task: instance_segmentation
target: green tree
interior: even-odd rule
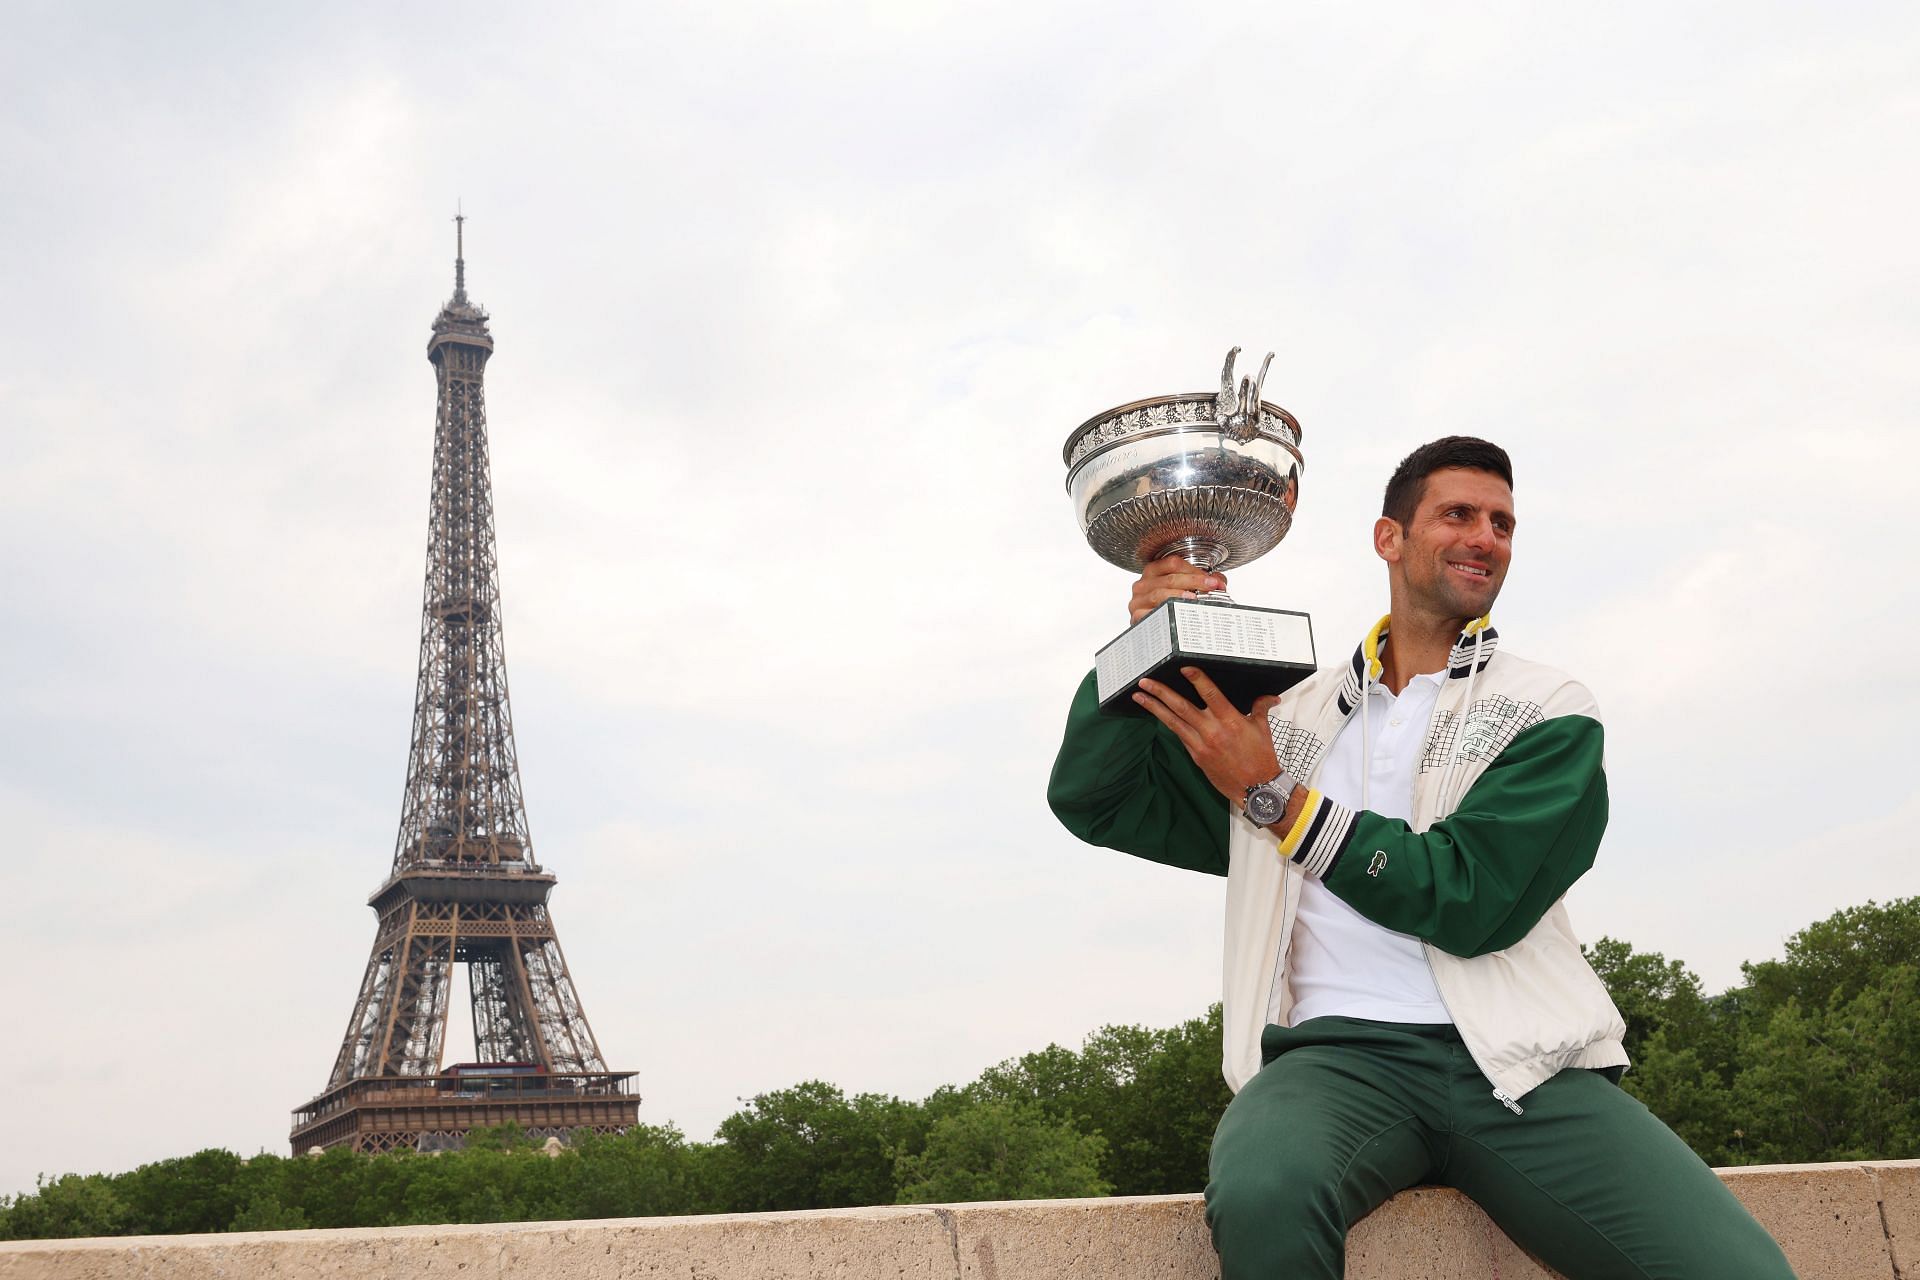
[[[1844,909],[1800,931],[1788,940],[1782,960],[1743,964],[1742,968],[1754,1009],[1763,1017],[1794,999],[1804,1008],[1825,1008],[1834,994],[1850,1000],[1885,970],[1920,958],[1920,896],[1879,904],[1872,901],[1858,907]]]
[[[242,1207],[236,1191],[243,1163],[237,1155],[223,1149],[206,1149],[194,1154],[140,1166],[119,1180],[116,1190],[128,1209],[126,1234],[172,1234],[226,1231]]]
[[[290,1159],[278,1170],[280,1183],[279,1199],[285,1204],[298,1206],[313,1228],[338,1228],[367,1225],[391,1225],[398,1217],[384,1205],[378,1219],[369,1221],[361,1204],[376,1171],[369,1157],[359,1155],[344,1147],[336,1147],[319,1156],[305,1155]]]
[[[1719,1072],[1703,1064],[1698,1049],[1674,1038],[1667,1027],[1655,1029],[1632,1053],[1633,1069],[1622,1079],[1623,1087],[1646,1105],[1705,1161],[1717,1165],[1741,1163],[1746,1159],[1742,1135],[1738,1127],[1732,1090]]]
[[[1920,1155],[1920,992],[1920,972],[1910,962],[1880,970],[1848,999],[1849,982],[1836,984],[1824,1007],[1805,1008],[1794,996],[1742,1039],[1741,1069],[1734,1082],[1734,1112],[1747,1158],[1761,1163],[1908,1158]]]
[[[1587,952],[1628,1024],[1627,1047],[1635,1065],[1622,1082],[1709,1162],[1726,1164],[1886,1158],[1920,1155],[1920,1063],[1920,1000],[1912,974],[1913,957],[1920,952],[1920,897],[1842,910],[1792,936],[1781,959],[1743,965],[1746,984],[1709,999],[1692,973],[1656,953],[1637,953],[1626,943],[1604,938]]]
[[[1054,1045],[991,1068],[960,1094],[975,1101],[1001,1101],[1035,1105],[1049,1117],[1106,1140],[1100,1175],[1120,1194],[1154,1194],[1198,1190],[1204,1187],[1211,1136],[1230,1097],[1220,1071],[1221,1011],[1216,1003],[1207,1014],[1165,1031],[1131,1026],[1107,1026],[1090,1035],[1079,1053]]]
[[[1037,1105],[990,1100],[949,1114],[932,1124],[923,1152],[902,1155],[897,1159],[898,1203],[918,1203],[1101,1196],[1111,1193],[1111,1186],[1098,1175],[1105,1144],[1099,1136],[1082,1134],[1065,1122],[1050,1119]]]
[[[1221,1071],[1221,1006],[1215,1003],[1206,1014],[1155,1034],[1154,1051],[1137,1064],[1127,1087],[1135,1105],[1127,1112],[1135,1122],[1126,1129],[1100,1127],[1114,1150],[1102,1167],[1118,1194],[1162,1194],[1197,1191],[1206,1185],[1213,1133],[1232,1096]]]
[[[1607,987],[1627,1026],[1626,1048],[1637,1061],[1640,1049],[1657,1031],[1667,1031],[1670,1041],[1692,1049],[1701,1065],[1722,1073],[1728,1066],[1738,1031],[1716,1002],[1705,995],[1700,978],[1678,961],[1670,961],[1658,952],[1636,952],[1629,943],[1605,937],[1582,951]]]
[[[894,1196],[894,1161],[899,1152],[917,1148],[924,1140],[926,1120],[922,1108],[893,1097],[864,1093],[849,1100],[838,1087],[818,1080],[755,1096],[746,1108],[724,1119],[717,1132],[723,1148],[715,1154],[713,1168],[726,1209],[745,1211],[819,1208],[892,1203]]]
[[[312,1225],[297,1201],[288,1199],[288,1173],[291,1162],[280,1157],[263,1153],[246,1160],[237,1174],[233,1198],[242,1206],[226,1229],[236,1231],[259,1231],[303,1228]]]
[[[572,1198],[578,1187],[579,1156],[563,1148],[557,1156],[548,1156],[544,1139],[531,1139],[517,1126],[507,1125],[469,1132],[463,1149],[426,1156],[407,1154],[385,1160],[390,1167],[405,1171],[404,1189],[399,1196],[405,1222],[420,1224],[448,1222],[504,1222],[561,1219],[580,1215]]]
[[[680,1215],[710,1211],[709,1189],[703,1181],[699,1152],[689,1147],[676,1127],[640,1125],[622,1136],[604,1136],[584,1129],[574,1134],[571,1147],[554,1162],[560,1197],[567,1205],[566,1216],[583,1218]]]
[[[130,1214],[115,1185],[115,1180],[101,1174],[79,1175],[68,1174],[52,1180],[38,1179],[35,1192],[11,1198],[0,1198],[0,1240],[13,1240],[124,1235]]]
[[[297,1206],[288,1206],[276,1198],[263,1195],[257,1195],[247,1199],[228,1229],[235,1232],[304,1229],[310,1225],[303,1211]]]
[[[392,1226],[417,1221],[408,1215],[407,1199],[419,1162],[436,1160],[440,1157],[423,1157],[402,1149],[383,1156],[351,1155],[332,1169],[341,1181],[336,1193],[344,1199],[345,1217],[338,1226]],[[328,1167],[324,1156],[319,1162],[324,1170]]]

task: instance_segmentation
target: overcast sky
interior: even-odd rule
[[[451,291],[455,200],[467,211],[468,289],[495,317],[488,390],[508,661],[529,818],[571,970],[610,1066],[639,1071],[643,1117],[705,1139],[742,1098],[812,1078],[909,1097],[1111,1022],[1172,1025],[1217,999],[1220,882],[1079,845],[1052,822],[1042,795],[1071,687],[1124,619],[1127,577],[1088,551],[1064,495],[1060,446],[1076,423],[1121,400],[1211,386],[1227,347],[1278,351],[1266,392],[1304,423],[1305,485],[1293,535],[1233,581],[1239,599],[1310,611],[1323,660],[1340,661],[1386,603],[1367,532],[1392,463],[1426,438],[1468,430],[1503,442],[1517,463],[1517,556],[1495,620],[1512,650],[1569,669],[1594,688],[1608,724],[1613,826],[1571,902],[1577,927],[1686,961],[1716,990],[1835,908],[1920,893],[1914,753],[1895,730],[1920,714],[1902,645],[1915,634],[1920,13],[1910,5],[1209,4],[71,5],[13,4],[0,63],[0,959],[8,975],[0,1191],[213,1147],[284,1151],[290,1111],[325,1085],[374,932],[365,900],[389,868],[409,738],[434,408],[427,325]]]

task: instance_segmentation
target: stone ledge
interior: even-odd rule
[[[246,1280],[251,1277],[330,1276],[348,1280],[438,1272],[525,1278],[703,1280],[1081,1280],[1213,1280],[1218,1274],[1197,1195],[874,1208],[787,1213],[543,1223],[15,1242],[0,1244],[0,1280],[100,1280],[107,1277]],[[1739,1168],[1720,1171],[1727,1184],[1778,1240],[1802,1280],[1920,1280],[1920,1161]],[[1417,1188],[1400,1195],[1354,1228],[1346,1273],[1354,1280],[1548,1280],[1552,1275],[1511,1243],[1474,1205],[1450,1189]]]

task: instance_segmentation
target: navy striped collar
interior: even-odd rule
[[[1363,685],[1377,679],[1383,670],[1380,655],[1386,644],[1390,620],[1390,615],[1380,619],[1358,645],[1349,663],[1338,697],[1339,710],[1343,716],[1348,715],[1358,706]],[[1447,663],[1447,674],[1450,679],[1464,679],[1474,671],[1477,652],[1479,670],[1484,670],[1498,648],[1498,634],[1491,624],[1488,614],[1466,625],[1450,650]]]

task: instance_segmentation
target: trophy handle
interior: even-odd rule
[[[1233,378],[1235,361],[1242,348],[1235,346],[1227,355],[1222,374],[1220,391],[1214,399],[1215,419],[1223,434],[1229,439],[1241,444],[1249,442],[1258,434],[1262,392],[1265,378],[1274,356],[1273,351],[1266,354],[1257,378],[1241,376],[1236,393]]]
[[[1252,384],[1250,400],[1245,407],[1249,420],[1258,426],[1264,381],[1276,353],[1269,351],[1263,361],[1258,375]]]
[[[1227,354],[1221,376],[1220,390],[1214,401],[1216,419],[1223,421],[1233,414],[1238,406],[1233,376],[1236,359],[1242,350],[1239,346],[1233,346]]]

